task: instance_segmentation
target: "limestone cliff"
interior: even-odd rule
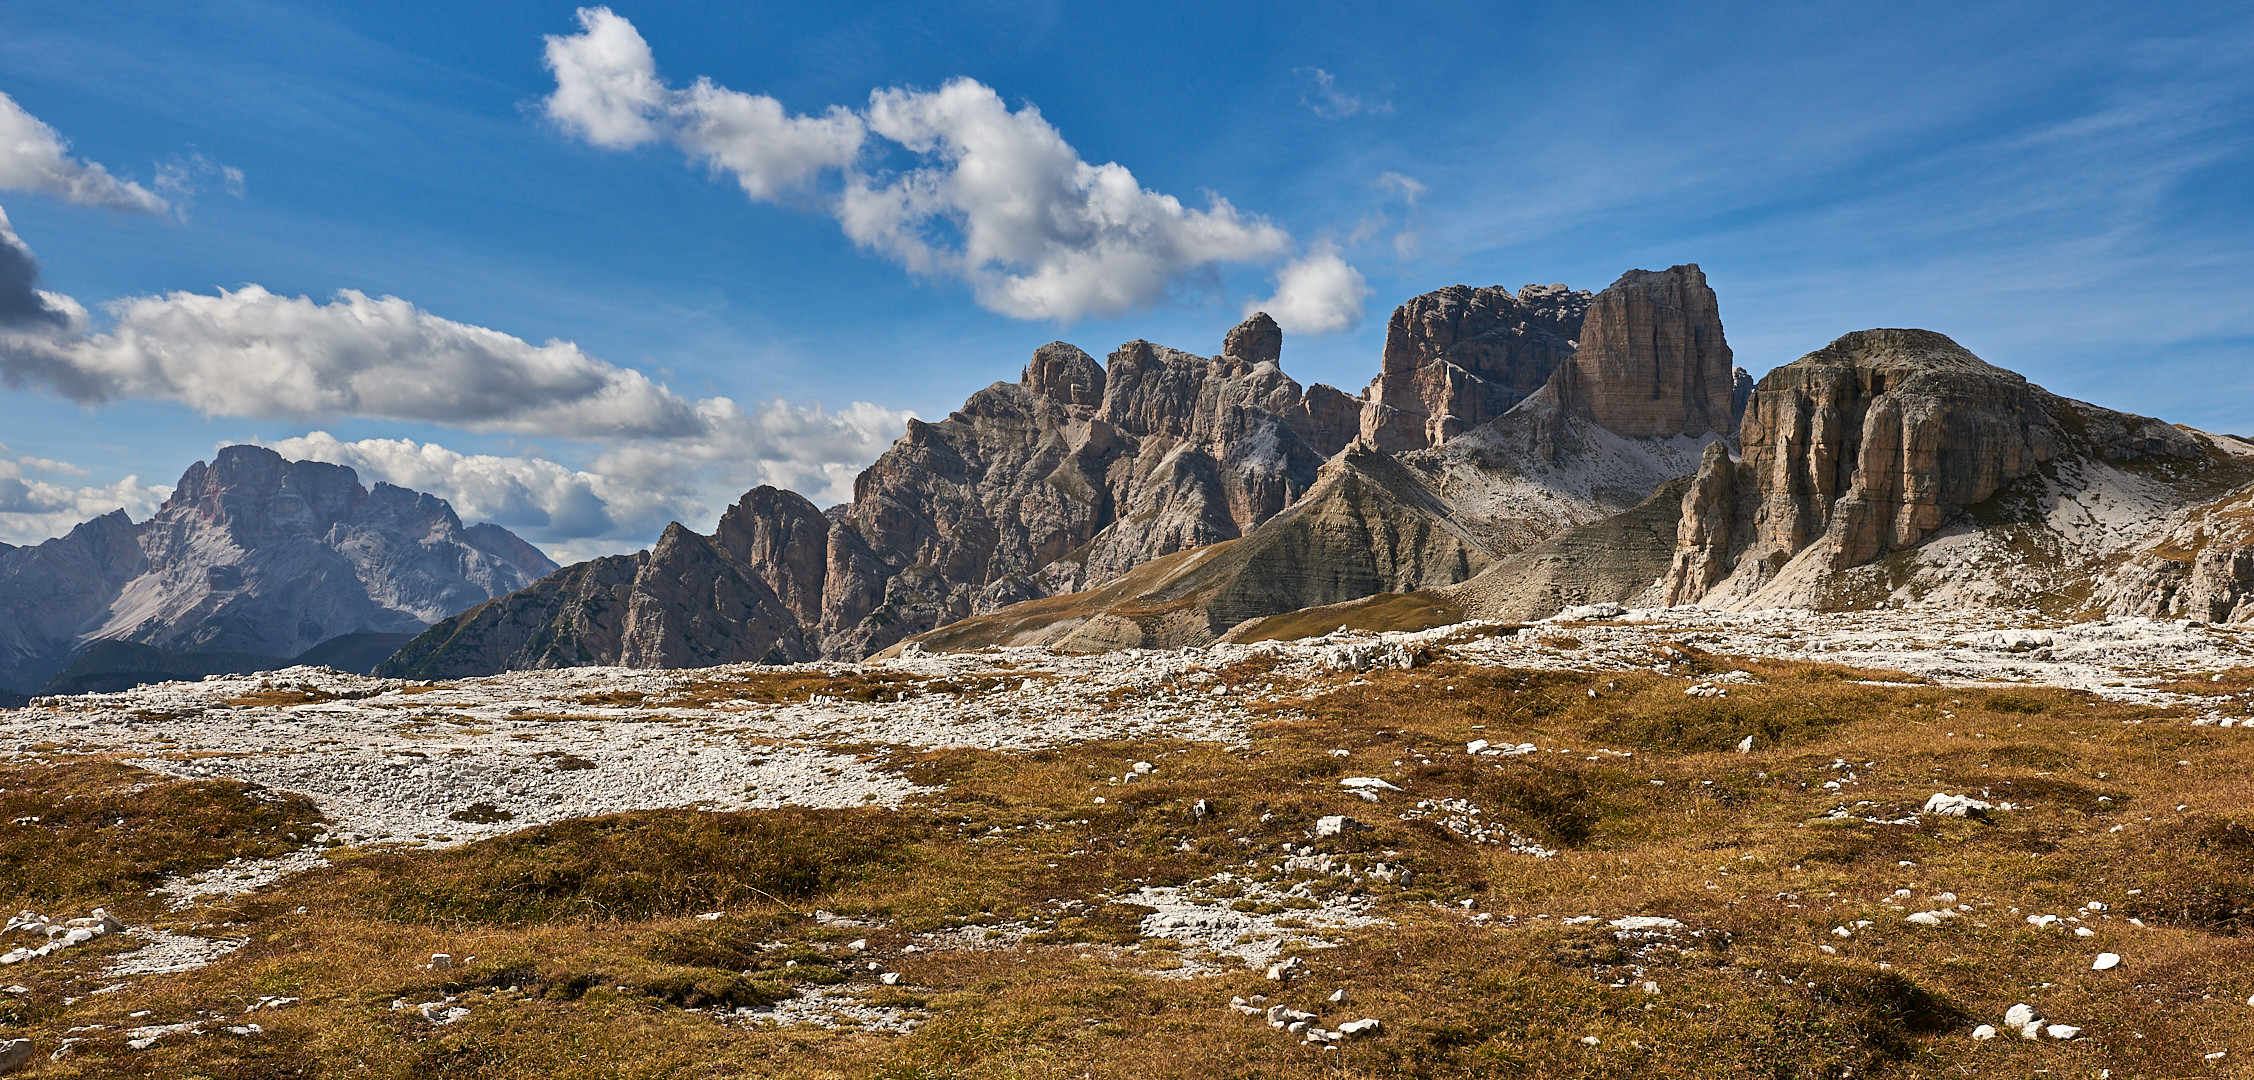
[[[940,422],[910,421],[902,438],[857,479],[852,502],[820,513],[798,496],[761,488],[725,514],[710,546],[678,526],[617,586],[631,620],[582,627],[569,590],[539,589],[437,627],[403,653],[428,672],[567,663],[703,664],[725,658],[859,658],[921,633],[927,642],[1073,637],[1074,648],[1112,642],[1206,640],[1244,620],[1368,595],[1452,585],[1507,554],[1634,507],[1668,480],[1692,472],[1707,444],[1729,437],[1739,388],[1713,294],[1695,265],[1632,273],[1596,296],[1557,285],[1510,290],[1453,286],[1405,302],[1390,320],[1382,371],[1361,399],[1321,385],[1304,389],[1281,371],[1282,331],[1264,314],[1245,319],[1210,358],[1139,340],[1125,343],[1102,363],[1063,341],[1037,348],[1017,382],[989,385]],[[1576,367],[1584,333],[1603,346],[1589,364]],[[654,569],[670,560],[695,564],[687,579]]]
[[[1137,340],[1123,345],[1102,364],[1063,341],[1036,349],[1018,382],[991,384],[936,424],[911,419],[902,438],[856,479],[854,500],[824,513],[794,493],[758,488],[724,514],[710,542],[677,525],[633,570],[618,569],[625,613],[618,625],[580,623],[570,590],[534,590],[501,605],[512,610],[465,614],[405,650],[395,671],[448,672],[577,663],[677,666],[763,659],[859,658],[908,636],[1015,602],[1092,588],[1167,554],[1238,538],[1288,507],[1313,485],[1323,461],[1351,440],[1360,414],[1353,400],[1327,386],[1304,390],[1279,367],[1282,333],[1261,313],[1228,332],[1219,356],[1201,356]]]
[[[1070,651],[1207,644],[1237,625],[1284,613],[1379,594],[1424,590],[1461,581],[1489,565],[1492,559],[1454,518],[1453,509],[1394,458],[1358,441],[1324,466],[1315,485],[1295,504],[1241,538],[1159,559],[1088,592],[1027,602],[956,622],[909,640],[921,649],[952,651],[995,645],[1043,644]]]
[[[1589,302],[1579,346],[1551,380],[1565,415],[1588,417],[1616,434],[1632,437],[1727,435],[1735,429],[1735,371],[1719,315],[1718,300],[1697,264],[1683,264],[1661,271],[1631,270]]]

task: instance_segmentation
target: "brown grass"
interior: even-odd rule
[[[70,1026],[105,1025],[39,1075],[601,1077],[1903,1076],[2215,1076],[2201,1054],[2253,1044],[2254,821],[2238,733],[2059,690],[1865,686],[1847,669],[1705,657],[1686,650],[1677,675],[1538,673],[1442,665],[1321,678],[1307,702],[1266,705],[1254,739],[1235,749],[1162,740],[1095,743],[1013,754],[958,749],[899,755],[910,778],[946,790],[907,810],[639,813],[533,829],[443,853],[340,853],[340,864],[194,918],[252,942],[208,970],[144,978],[105,996],[87,965],[11,969],[34,993],[0,1000],[0,1015],[48,1047]],[[1349,932],[1342,948],[1304,952],[1311,976],[1282,988],[1249,970],[1180,981],[1156,977],[1174,951],[1135,934],[1142,909],[1115,899],[1136,887],[1258,871],[1330,813],[1373,826],[1324,847],[1410,867],[1414,881],[1366,886],[1389,925]],[[909,1036],[730,1028],[697,1009],[757,1004],[816,985],[922,1010],[931,1019]],[[1327,1017],[1380,1016],[1383,1034],[1323,1053],[1221,1006],[1256,992]],[[1538,860],[1397,816],[1420,799],[1468,798],[1501,824],[1561,852]],[[145,1052],[124,1049],[122,1028],[241,1010],[268,993],[307,999],[257,1020],[265,1036],[169,1037]],[[2021,999],[2086,1030],[2076,1043],[1972,1042],[1965,1035]],[[1018,926],[1034,934],[1018,947],[904,952],[913,933]],[[2020,805],[1986,817],[1886,826],[1938,790]],[[1688,930],[1647,948],[1569,916],[1680,918]],[[2091,940],[2028,926],[2026,914],[2073,914],[2092,899],[2110,905]],[[1761,678],[1715,699],[1684,696],[1698,670],[1729,665]],[[390,1005],[450,995],[471,1015],[443,1028]],[[1902,922],[1945,889],[1971,910],[1935,929]],[[1336,784],[1352,775],[1385,776],[1408,790],[1372,807]],[[844,943],[856,937],[904,984],[879,988]],[[1463,744],[1477,738],[1542,747],[1520,758],[1470,757]],[[0,880],[13,880],[38,854],[10,848]],[[1136,759],[1159,766],[1145,782],[1111,783]],[[2087,970],[2100,948],[2129,958],[2120,972]],[[798,694],[812,684],[777,681],[733,690]],[[438,951],[474,958],[443,972],[421,966]],[[817,922],[816,908],[872,922],[860,928]],[[1860,918],[1874,926],[1843,940],[1828,931]]]

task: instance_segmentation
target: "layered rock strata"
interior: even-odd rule
[[[1321,385],[1304,390],[1280,370],[1282,332],[1263,314],[1232,329],[1213,358],[1132,340],[1102,363],[1063,341],[1036,349],[1018,382],[989,385],[941,422],[911,421],[903,438],[857,479],[853,502],[821,512],[791,494],[761,488],[728,513],[693,573],[660,568],[698,549],[678,526],[640,563],[598,573],[612,599],[546,586],[435,628],[386,671],[432,675],[578,663],[676,664],[762,659],[859,658],[925,631],[1008,610],[1006,619],[927,639],[926,644],[996,635],[1076,634],[1075,647],[1101,641],[1205,641],[1241,621],[1382,592],[1449,586],[1508,554],[1633,507],[1666,481],[1693,470],[1705,445],[1728,437],[1739,388],[1713,294],[1696,265],[1629,273],[1601,295],[1550,286],[1442,289],[1402,304],[1390,321],[1382,373],[1361,399]],[[690,634],[711,645],[689,649],[678,637],[697,618],[733,629]],[[731,614],[691,609],[712,590],[732,598]],[[1575,350],[1584,336],[1603,346],[1586,365]]]
[[[350,468],[312,461],[291,462],[263,447],[231,446],[186,470],[170,499],[146,522],[136,525],[118,511],[43,544],[0,551],[0,683],[28,690],[63,668],[75,651],[94,641],[134,642],[177,652],[215,651],[290,658],[344,635],[412,633],[477,603],[522,588],[556,568],[543,554],[498,526],[465,527],[444,499],[382,483],[364,488]]]
[[[1296,503],[1242,538],[1169,556],[1087,592],[1023,603],[954,623],[911,639],[909,644],[933,651],[957,651],[996,645],[1044,645],[1080,653],[1127,647],[1165,648],[1208,644],[1241,625],[1283,613],[1384,593],[1404,593],[1452,584],[1478,573],[1493,561],[1444,502],[1396,459],[1358,441],[1324,466],[1316,484]]]

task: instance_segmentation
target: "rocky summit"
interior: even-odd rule
[[[169,500],[146,522],[135,524],[119,510],[36,546],[0,549],[0,685],[34,692],[91,643],[121,642],[198,655],[232,652],[278,667],[326,642],[354,635],[408,635],[478,602],[525,587],[557,568],[544,554],[497,525],[465,526],[443,499],[383,483],[364,488],[350,467],[288,459],[260,446],[229,446],[185,471]]]

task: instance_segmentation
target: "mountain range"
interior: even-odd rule
[[[463,527],[441,500],[384,484],[362,490],[350,470],[233,446],[190,470],[162,511],[139,527],[115,513],[38,547],[0,551],[0,682],[29,688],[85,657],[77,686],[134,663],[183,672],[224,652],[293,659],[324,643],[337,658],[393,676],[443,678],[561,666],[684,667],[1034,644],[1075,651],[1176,647],[1337,629],[1427,626],[1473,618],[1523,622],[1590,605],[1847,608],[1920,605],[2037,608],[2061,617],[2135,613],[2231,622],[2254,619],[2254,444],[2063,398],[1983,361],[1940,333],[1906,328],[1852,332],[1755,382],[1733,362],[1715,294],[1696,264],[1628,272],[1604,290],[1451,286],[1407,300],[1391,314],[1378,374],[1359,395],[1285,376],[1278,324],[1257,313],[1231,330],[1211,357],[1132,340],[1101,361],[1061,340],[1036,349],[1016,381],[988,385],[939,422],[909,421],[905,435],[857,478],[852,501],[824,509],[793,492],[761,486],[724,511],[710,536],[672,523],[649,549],[560,568],[496,525]],[[202,654],[184,662],[97,641]]]
[[[383,483],[365,488],[348,466],[289,460],[267,448],[237,444],[189,467],[159,511],[137,525],[121,510],[81,524],[64,536],[24,548],[0,544],[0,688],[22,693],[118,689],[144,680],[288,666],[293,660],[366,670],[430,624],[484,601],[527,587],[558,568],[542,552],[496,524],[464,525],[444,499]]]

